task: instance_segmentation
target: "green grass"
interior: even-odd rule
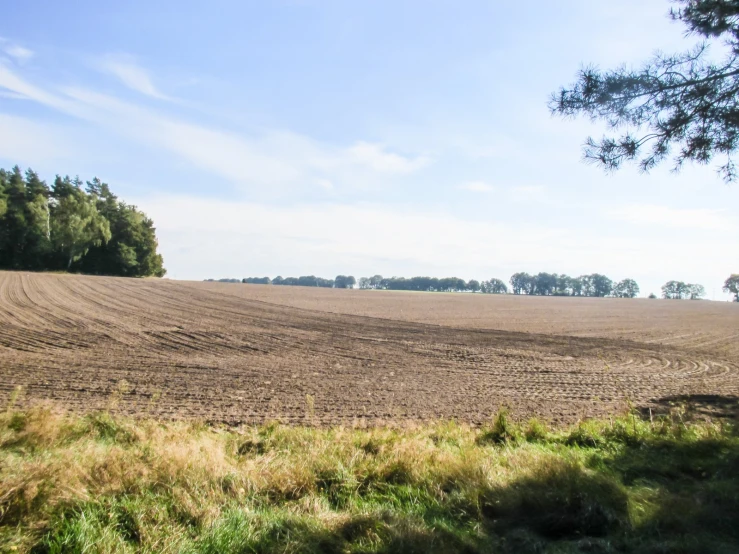
[[[0,551],[41,553],[98,552],[268,553],[508,552],[512,553],[625,552],[662,553],[739,552],[739,437],[735,423],[724,421],[684,422],[679,414],[649,422],[630,415],[610,421],[586,421],[567,429],[551,429],[536,420],[518,424],[503,411],[482,430],[451,422],[401,429],[322,429],[273,425],[228,430],[196,423],[125,419],[102,413],[85,416],[61,415],[43,408],[20,411],[9,409],[0,416]]]

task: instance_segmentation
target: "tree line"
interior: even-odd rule
[[[351,276],[339,275],[332,279],[327,279],[309,275],[311,276],[289,277],[278,276],[273,279],[266,277],[251,277],[240,279],[217,279],[218,282],[273,285],[314,287],[329,288],[354,288],[357,283],[355,277]],[[217,281],[214,279],[206,279],[210,282]]]
[[[0,269],[27,270],[61,270],[91,274],[135,277],[164,275],[163,258],[157,251],[158,244],[152,220],[134,206],[127,204],[112,193],[109,186],[96,178],[83,184],[79,177],[74,178],[57,176],[50,187],[31,168],[24,172],[17,166],[10,170],[0,169]]]
[[[509,286],[499,278],[480,281],[474,279],[467,281],[457,277],[438,278],[425,276],[405,277],[384,277],[380,275],[361,277],[358,281],[352,276],[339,275],[334,279],[324,279],[313,276],[290,277],[284,278],[280,275],[274,279],[267,277],[252,277],[241,279],[241,283],[298,286],[312,286],[332,288],[355,288],[370,290],[395,290],[429,292],[468,292],[490,294],[505,294],[509,292]],[[575,278],[567,276],[542,272],[534,275],[526,273],[515,273],[510,279],[510,292],[517,294],[548,296],[585,296],[600,297],[609,296],[632,298],[639,294],[639,287],[633,279],[625,279],[616,283],[607,277],[599,274],[585,275]],[[239,279],[221,279],[222,282],[239,282]]]
[[[593,297],[636,298],[641,290],[635,280],[629,278],[616,282],[601,274],[594,274],[571,277],[565,274],[547,273],[543,272],[533,275],[523,272],[517,272],[510,277],[510,289],[505,282],[497,278],[481,281],[473,279],[468,281],[455,277],[440,278],[419,276],[410,278],[398,277],[387,278],[380,275],[362,277],[357,281],[354,276],[339,275],[333,279],[326,279],[314,276],[286,277],[279,276],[272,279],[268,277],[251,277],[240,279],[219,279],[218,282],[334,288],[356,288],[367,290],[394,290],[428,292],[467,292],[489,294],[504,294],[511,293],[519,295]],[[705,296],[705,288],[701,285],[672,280],[662,285],[662,297],[666,299],[699,299]],[[739,274],[734,274],[725,280],[723,291],[734,294],[734,301],[739,302]],[[648,298],[658,298],[653,293]]]
[[[435,292],[478,292],[498,294],[507,293],[507,286],[502,280],[493,278],[487,281],[479,281],[474,279],[467,281],[457,277],[440,278],[419,276],[409,278],[399,277],[384,278],[380,275],[369,277],[363,277],[359,279],[359,289],[397,290]]]

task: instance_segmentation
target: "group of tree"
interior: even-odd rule
[[[399,277],[384,278],[381,274],[370,277],[362,277],[359,281],[359,288],[371,290],[398,290],[432,292],[477,292],[489,294],[501,294],[507,292],[507,286],[502,280],[493,278],[486,281],[479,281],[474,279],[467,281],[457,277],[442,278],[419,276],[409,278]]]
[[[435,278],[437,277],[418,276],[409,278],[399,277],[386,278],[380,275],[375,275],[371,277],[362,277],[359,281],[359,288],[371,290],[398,290],[432,292],[471,292],[494,293],[507,293],[507,287],[500,279],[494,279],[480,282],[474,279],[467,281],[457,277]]]
[[[440,278],[430,277],[396,277],[386,278],[381,275],[361,278],[357,281],[353,276],[338,275],[333,279],[325,279],[311,275],[298,277],[251,277],[240,279],[220,279],[219,282],[334,288],[357,288],[367,290],[395,290],[429,292],[467,292],[489,294],[506,294],[510,290],[502,280],[495,278],[483,281],[473,279],[468,281],[455,277]],[[568,275],[542,272],[534,275],[519,271],[510,277],[511,293],[518,295],[636,298],[641,290],[634,280],[629,278],[616,282],[605,276],[597,273],[573,278]],[[664,299],[699,299],[705,296],[705,288],[701,285],[672,280],[662,286],[662,294]],[[739,302],[739,274],[734,274],[725,280],[723,291],[733,293],[735,301]],[[655,294],[650,294],[648,298],[656,298]]]
[[[401,277],[385,277],[378,275],[360,278],[357,283],[354,277],[339,275],[333,280],[307,276],[295,278],[284,278],[279,276],[274,279],[267,277],[253,277],[241,279],[243,283],[346,288],[353,288],[357,284],[359,289],[372,290],[394,290],[428,292],[467,292],[489,294],[505,294],[510,291],[505,282],[497,278],[481,281],[473,279],[468,281],[457,277],[442,278],[419,276],[409,278]],[[626,298],[636,297],[639,293],[639,287],[633,279],[628,279],[615,283],[607,277],[599,274],[586,275],[575,278],[562,274],[539,273],[535,275],[524,273],[516,273],[510,278],[511,291],[516,294],[551,296],[590,296],[597,297],[612,296]],[[222,280],[237,282],[239,280]]]
[[[693,284],[672,280],[665,283],[662,287],[662,294],[664,299],[689,299],[694,300],[702,298],[705,294],[705,290],[703,286],[699,284]]]
[[[622,298],[635,298],[639,293],[639,285],[632,279],[625,279],[616,283],[604,275],[598,274],[583,275],[578,277],[573,277],[563,274],[541,272],[535,275],[523,272],[513,274],[510,280],[513,294],[521,294],[547,296],[572,296],[601,297],[612,296]]]
[[[258,284],[292,286],[317,287],[328,288],[353,288],[357,283],[355,277],[351,276],[339,275],[332,279],[327,279],[309,275],[310,276],[290,277],[286,277],[278,276],[273,279],[266,277],[248,277],[240,280],[236,279],[221,279],[220,282],[241,282],[247,284]]]
[[[24,173],[17,166],[10,170],[0,169],[0,269],[29,270],[64,270],[91,274],[129,276],[163,276],[165,272],[161,255],[157,253],[157,241],[153,221],[135,207],[120,200],[112,193],[108,185],[96,178],[83,184],[81,179],[57,176],[50,188],[31,168]]]

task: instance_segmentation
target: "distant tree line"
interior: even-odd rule
[[[507,292],[507,287],[503,281],[496,279],[481,282],[473,279],[469,281],[456,277],[437,278],[420,276],[408,278],[400,277],[383,278],[380,274],[370,277],[363,277],[359,279],[359,289],[419,291],[430,292],[473,292],[494,293],[498,294]]]
[[[418,276],[409,278],[399,277],[386,278],[381,275],[362,277],[357,281],[353,276],[338,275],[333,279],[326,279],[314,276],[288,277],[251,277],[240,279],[220,279],[219,282],[334,288],[356,288],[367,290],[389,290],[431,292],[467,292],[489,294],[506,294],[510,292],[518,295],[592,297],[636,298],[641,291],[635,280],[629,278],[616,282],[604,275],[598,273],[573,277],[563,274],[541,272],[533,275],[523,272],[517,272],[510,277],[510,290],[505,282],[497,278],[481,281],[473,279],[468,281],[457,277],[442,278]],[[701,285],[672,280],[662,285],[662,296],[666,299],[699,299],[705,296],[705,288]],[[734,294],[734,300],[739,302],[739,274],[734,274],[725,280],[723,291]],[[658,298],[652,293],[648,298]]]
[[[57,176],[50,188],[31,168],[24,173],[17,166],[10,170],[0,169],[0,269],[29,270],[62,270],[92,274],[126,276],[164,276],[162,255],[157,253],[158,244],[152,220],[135,207],[120,200],[112,193],[108,185],[96,178],[83,184],[81,179]]]
[[[625,279],[616,283],[605,275],[595,273],[577,277],[573,277],[563,274],[541,272],[533,276],[524,272],[520,272],[511,276],[510,283],[514,294],[521,294],[547,296],[568,296],[601,297],[611,296],[623,298],[633,298],[639,295],[640,290],[638,284],[632,279]]]
[[[490,294],[505,294],[509,292],[509,288],[501,279],[493,278],[485,281],[467,280],[455,277],[440,278],[419,276],[410,278],[398,277],[387,278],[380,275],[359,278],[358,282],[353,276],[340,275],[333,279],[324,279],[310,275],[298,277],[252,277],[241,279],[220,279],[219,282],[335,288],[356,288],[370,290],[393,290],[435,292],[468,292]],[[542,272],[534,275],[520,272],[512,275],[510,279],[510,292],[520,295],[634,298],[639,295],[640,289],[635,280],[629,278],[616,282],[601,274],[583,275],[575,278],[562,274],[546,273]],[[679,281],[669,281],[662,287],[663,299],[699,299],[706,295],[703,285],[686,283]],[[734,293],[734,300],[739,302],[739,274],[734,274],[725,281],[723,291]],[[648,298],[656,298],[655,294],[650,294]]]
[[[358,288],[368,290],[394,290],[436,292],[468,292],[490,294],[505,294],[509,292],[509,288],[503,280],[496,278],[480,281],[474,279],[467,281],[457,277],[442,278],[419,276],[409,278],[401,277],[385,277],[378,275],[356,279],[352,276],[339,275],[334,279],[324,279],[313,276],[291,277],[284,278],[279,276],[274,279],[267,277],[252,277],[241,279],[242,283],[343,288]],[[552,296],[584,296],[601,297],[610,296],[626,298],[636,297],[639,293],[639,287],[633,279],[625,279],[616,283],[607,277],[599,274],[586,275],[575,278],[562,274],[539,273],[533,276],[526,273],[515,273],[510,280],[512,294]],[[225,282],[239,282],[239,279],[221,279]]]
[[[311,276],[289,277],[278,276],[273,279],[266,277],[251,277],[240,279],[222,279],[216,280],[220,282],[274,285],[315,287],[330,288],[353,288],[357,283],[355,277],[351,276],[339,275],[332,279],[327,279],[309,275]],[[216,281],[213,279],[207,279],[207,281]]]

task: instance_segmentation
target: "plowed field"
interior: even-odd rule
[[[126,413],[173,417],[190,417],[230,423],[277,421],[318,424],[389,423],[453,417],[474,423],[485,421],[504,404],[519,418],[536,415],[560,423],[621,410],[627,401],[638,406],[657,406],[676,396],[691,395],[734,397],[739,393],[738,305],[726,303],[596,299],[534,298],[332,290],[0,272],[0,401],[8,399],[15,386],[24,386],[23,404],[49,399],[79,412],[108,407]]]

